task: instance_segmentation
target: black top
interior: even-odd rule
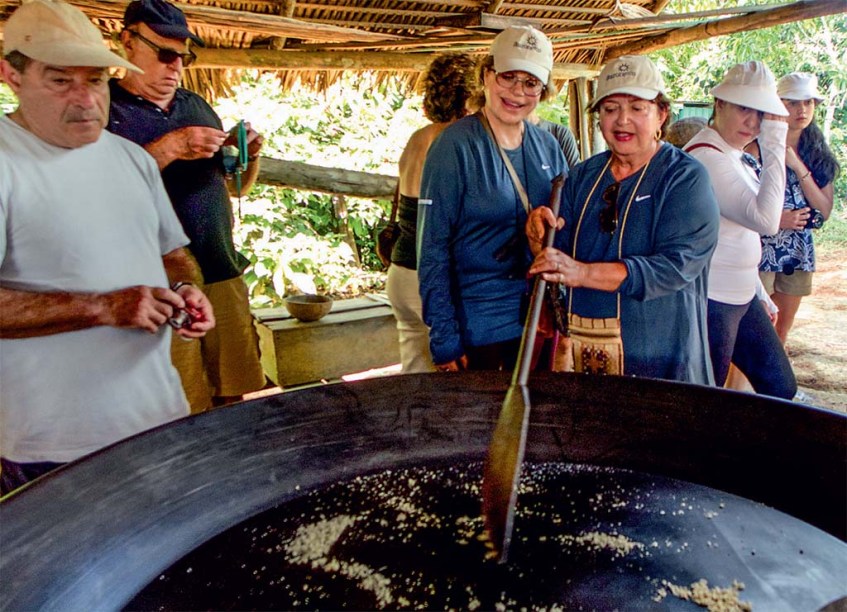
[[[226,187],[222,154],[219,150],[211,159],[177,160],[168,165],[162,172],[163,181],[177,214],[190,241],[189,248],[199,264],[206,283],[219,282],[240,276],[249,261],[235,250],[232,237],[233,217],[229,194]],[[110,83],[111,101],[108,130],[143,146],[176,129],[191,126],[204,126],[223,129],[219,118],[211,107],[198,94],[179,88],[170,107],[166,112],[150,101],[127,91],[113,79]]]
[[[400,230],[400,235],[394,246],[391,256],[392,263],[413,270],[417,270],[416,241],[417,213],[418,207],[418,198],[400,194],[398,205],[397,219]]]

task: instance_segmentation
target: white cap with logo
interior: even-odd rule
[[[666,86],[663,78],[656,65],[647,56],[631,55],[625,55],[617,58],[606,64],[597,79],[597,92],[589,107],[593,109],[602,99],[614,94],[628,94],[646,100],[653,100],[660,94],[666,94]]]
[[[497,35],[493,42],[489,54],[494,58],[494,70],[499,73],[514,71],[521,71],[526,72],[547,84],[553,65],[553,53],[551,43],[542,32],[530,26],[510,26]]]
[[[781,99],[798,100],[806,100],[813,99],[820,103],[824,100],[818,90],[818,79],[816,75],[803,72],[795,72],[782,77],[777,84],[777,93]]]
[[[61,0],[30,0],[18,8],[6,22],[4,32],[4,55],[17,51],[34,60],[55,66],[112,67],[121,67],[138,72],[142,72],[138,67],[108,50],[98,29],[80,10]]]
[[[780,116],[788,116],[788,112],[777,94],[775,78],[769,68],[762,61],[748,61],[734,65],[726,74],[722,82],[711,90],[711,94],[716,98],[741,106]]]

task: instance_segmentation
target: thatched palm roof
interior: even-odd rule
[[[279,71],[283,86],[303,85],[321,90],[345,71],[376,70],[380,76],[403,75],[411,86],[435,54],[449,51],[484,52],[498,31],[513,23],[529,23],[546,32],[553,42],[556,64],[553,75],[560,81],[595,75],[605,60],[630,52],[643,52],[699,39],[844,11],[844,0],[807,0],[790,4],[736,7],[683,15],[673,14],[669,0],[419,0],[192,0],[176,3],[185,12],[191,27],[207,42],[207,49],[198,49],[199,63],[186,73],[186,85],[208,95],[222,92],[233,77],[232,69],[255,68]],[[71,0],[111,36],[119,31],[128,0]],[[5,21],[21,0],[0,0],[0,20]]]

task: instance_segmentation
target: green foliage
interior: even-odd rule
[[[303,91],[282,92],[278,79],[272,74],[247,73],[234,98],[220,101],[216,107],[226,127],[242,118],[250,122],[254,128],[265,136],[263,154],[272,157],[330,167],[396,175],[397,160],[411,133],[425,123],[419,97],[404,98],[397,81],[378,86],[370,74],[357,81],[349,75],[323,93]]]
[[[293,291],[348,296],[379,289],[384,285],[384,273],[375,251],[374,239],[377,229],[390,212],[390,202],[348,197],[343,204],[332,196],[257,185],[241,204],[242,216],[236,228],[236,244],[252,260],[246,274],[254,306],[280,305],[282,296]],[[246,75],[234,98],[219,101],[216,109],[227,127],[244,117],[265,139],[263,155],[322,166],[393,175],[397,174],[396,164],[411,133],[425,124],[420,97],[403,97],[398,83],[392,82],[378,86],[370,75],[356,81],[349,76],[323,94],[311,92],[282,92],[275,75],[250,73]]]
[[[569,104],[563,92],[555,99],[540,103],[537,109],[537,114],[543,119],[566,126],[570,125],[569,112]]]
[[[282,296],[293,291],[348,296],[359,294],[376,286],[381,282],[380,272],[359,270],[352,248],[339,230],[339,220],[334,213],[331,197],[265,187],[257,187],[241,207],[241,216],[235,227],[236,241],[252,263],[245,274],[254,306],[280,306]]]
[[[815,241],[816,245],[832,245],[836,244],[844,246],[847,246],[847,213],[842,205],[841,211],[833,211],[833,213],[820,230],[814,230]]]
[[[12,112],[17,106],[17,100],[9,87],[4,83],[0,82],[0,113],[4,113],[4,114]]]

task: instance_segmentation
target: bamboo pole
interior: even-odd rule
[[[185,14],[187,19],[191,25],[240,31],[256,35],[277,36],[286,36],[331,41],[379,41],[401,40],[405,38],[381,32],[371,32],[361,29],[346,28],[296,19],[279,15],[261,14],[244,11],[225,9],[213,6],[174,2]],[[122,19],[128,2],[124,0],[72,0],[71,4],[83,10],[89,17],[105,19]]]
[[[257,182],[269,185],[339,195],[379,199],[389,199],[393,197],[397,182],[397,177],[371,173],[324,167],[298,162],[262,157]]]
[[[579,140],[581,156],[582,160],[586,160],[592,155],[591,139],[588,120],[588,84],[586,78],[579,78],[576,80],[577,100],[577,108],[580,136]]]
[[[608,49],[604,59],[606,61],[628,54],[644,54],[658,50],[709,38],[741,32],[772,27],[781,24],[845,12],[845,0],[802,0],[801,1],[749,15],[740,16],[670,31],[666,33],[632,42]]]
[[[349,53],[327,52],[308,52],[284,50],[258,49],[230,49],[209,48],[195,49],[198,58],[193,67],[202,68],[247,68],[273,70],[340,70],[355,71],[382,70],[396,72],[423,72],[438,53],[431,52],[417,53],[405,53],[384,51]],[[599,72],[598,68],[582,64],[556,63],[553,68],[553,79],[560,80],[581,77],[595,77]]]

